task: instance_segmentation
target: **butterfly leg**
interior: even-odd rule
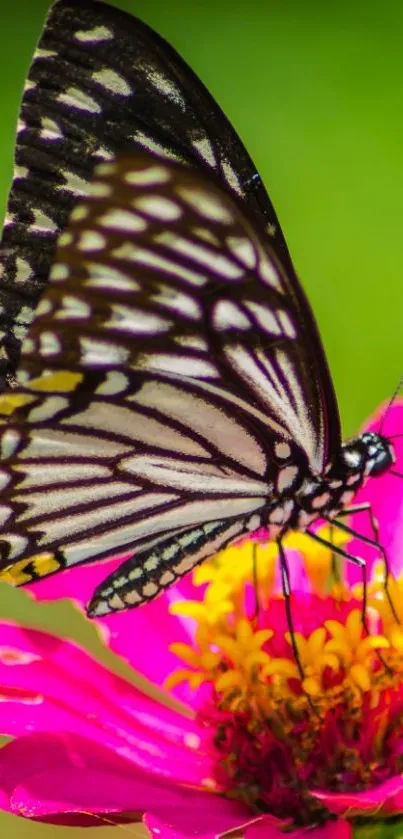
[[[350,553],[339,546],[333,544],[316,533],[308,529],[305,532],[314,540],[331,550],[334,553],[344,558],[358,566],[362,570],[363,586],[363,594],[362,617],[364,629],[368,635],[370,634],[367,622],[367,583],[366,562],[365,560]],[[335,520],[331,520],[332,525],[336,524]]]
[[[298,647],[296,642],[294,625],[291,606],[291,588],[289,572],[287,561],[281,538],[278,538],[277,542],[279,553],[282,588],[284,598],[286,615],[287,622],[290,635],[291,644],[295,660],[301,681],[303,683],[305,676],[299,654]]]
[[[252,621],[257,621],[259,617],[260,610],[260,606],[258,585],[259,581],[258,576],[257,551],[257,544],[258,543],[254,542],[252,548],[252,574],[253,584],[255,596],[255,607],[254,612],[252,616]]]
[[[382,545],[379,538],[379,525],[369,502],[356,505],[339,512],[334,520],[324,516],[325,520],[364,543],[376,548],[381,555],[384,568],[384,578],[383,585],[385,594],[394,618],[399,625],[401,623],[394,606],[389,589],[390,569],[389,563],[386,551]],[[367,537],[357,532],[343,523],[339,522],[338,518],[354,514],[364,512],[368,513],[370,524],[374,538]]]
[[[363,587],[362,610],[362,622],[366,635],[371,635],[367,621],[367,568],[365,560],[354,555],[320,537],[315,533],[307,529],[306,532],[313,539],[331,550],[335,553],[352,562],[360,567],[362,571]],[[334,520],[330,519],[330,523],[339,527],[355,536],[359,535],[346,526],[342,526]],[[379,660],[384,667],[386,671],[391,672],[381,653],[377,649],[376,654]]]

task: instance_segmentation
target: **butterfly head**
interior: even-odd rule
[[[390,441],[381,435],[374,432],[367,432],[362,435],[361,439],[366,449],[366,461],[365,468],[366,474],[370,475],[374,477],[381,475],[390,469],[395,462],[395,457],[393,445]]]
[[[358,438],[348,443],[343,446],[343,459],[345,463],[350,469],[359,471],[363,474],[374,477],[379,476],[388,471],[395,462],[395,456],[393,446],[391,442],[380,434],[373,432],[365,432]]]

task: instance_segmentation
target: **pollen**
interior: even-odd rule
[[[278,545],[268,540],[264,531],[257,538],[249,538],[228,548],[193,572],[193,584],[201,595],[193,600],[173,603],[170,609],[194,626],[193,642],[171,644],[170,650],[181,665],[170,674],[166,684],[169,689],[185,681],[195,691],[203,684],[209,698],[198,711],[201,719],[213,732],[213,745],[217,758],[217,785],[256,809],[269,811],[283,818],[303,807],[320,815],[320,805],[304,790],[354,788],[385,778],[385,764],[391,774],[403,771],[399,749],[392,746],[403,726],[403,630],[385,592],[384,578],[376,567],[368,588],[368,607],[364,626],[362,594],[358,586],[351,590],[331,550],[309,538],[308,534],[290,533],[283,541],[290,573],[298,580],[297,591],[291,591],[290,605],[294,628],[291,634],[280,582]],[[391,603],[403,604],[403,580],[389,579]],[[319,530],[321,537],[342,547],[348,537],[343,531],[336,542],[331,527]],[[329,777],[334,763],[327,756],[337,750],[338,777]],[[377,734],[371,739],[361,733],[369,728]]]

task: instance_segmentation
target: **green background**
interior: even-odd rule
[[[312,303],[319,324],[335,382],[345,435],[351,435],[378,404],[392,393],[403,370],[402,278],[403,274],[403,6],[396,3],[354,2],[329,3],[268,0],[239,3],[220,0],[186,3],[175,0],[127,0],[119,5],[143,18],[174,44],[205,82],[232,121],[259,168],[277,210],[294,262]],[[0,197],[5,204],[11,174],[15,124],[23,81],[48,5],[47,0],[16,0],[6,3],[1,15],[0,82],[1,118],[0,147]],[[98,654],[100,647],[92,627],[76,616],[68,604],[36,606],[20,591],[0,591],[0,614],[79,637]],[[87,831],[40,826],[7,816],[0,817],[0,832],[17,839],[46,837],[89,836]],[[96,836],[138,836],[138,827],[124,830],[100,828]]]

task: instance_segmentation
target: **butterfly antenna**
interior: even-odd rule
[[[403,385],[403,374],[399,380],[398,384],[394,391],[390,400],[387,406],[382,419],[381,422],[378,433],[381,435],[388,415],[390,410],[400,391]]]
[[[401,473],[395,470],[391,469],[389,470],[389,474],[391,474],[399,478],[403,479],[403,473]]]

